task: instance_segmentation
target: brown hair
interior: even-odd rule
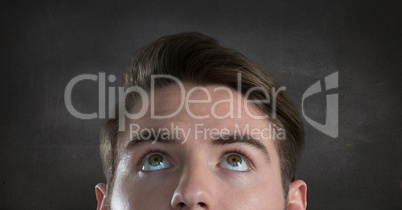
[[[214,84],[227,86],[237,91],[238,73],[241,73],[241,87],[243,95],[254,86],[266,89],[270,95],[273,88],[279,88],[271,76],[260,67],[234,50],[222,47],[217,41],[200,33],[191,32],[165,36],[144,47],[135,57],[124,76],[124,88],[137,86],[149,91],[151,80],[151,75],[171,75],[182,81],[198,85]],[[270,104],[257,104],[262,112],[269,116],[268,120],[284,130],[286,138],[285,140],[276,141],[276,147],[279,155],[283,189],[286,197],[290,181],[295,181],[298,160],[304,144],[304,132],[300,115],[292,102],[283,92],[277,92],[275,117],[272,116],[272,108]],[[109,187],[113,185],[117,151],[116,147],[117,143],[118,119],[109,119],[102,130],[100,138],[100,150],[104,171]],[[252,91],[248,99],[266,100],[265,95],[257,91]],[[173,81],[161,80],[154,87],[160,88],[168,85]],[[128,109],[133,105],[135,97],[129,97],[125,104]]]

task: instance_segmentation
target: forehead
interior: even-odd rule
[[[146,113],[138,121],[146,121],[150,120],[155,121],[163,121],[163,119],[173,120],[178,118],[187,116],[193,118],[194,121],[208,119],[217,120],[250,119],[257,118],[254,116],[259,116],[263,115],[255,105],[246,101],[244,97],[236,91],[229,87],[220,85],[215,85],[197,86],[186,83],[179,85],[171,85],[163,88],[159,88],[149,91],[146,99],[139,97],[131,110],[131,113],[139,113],[145,109]]]
[[[151,132],[159,132],[161,128],[166,128],[168,132],[175,132],[173,135],[188,142],[194,139],[201,139],[208,140],[212,138],[211,131],[218,135],[221,133],[232,134],[239,131],[241,135],[252,134],[254,138],[264,141],[267,147],[272,147],[269,142],[275,138],[272,134],[272,124],[266,118],[260,119],[265,114],[260,111],[256,105],[247,100],[240,94],[236,91],[226,86],[216,85],[196,86],[185,82],[182,86],[178,85],[172,85],[151,91],[149,91],[145,98],[139,97],[130,111],[133,114],[139,113],[145,110],[145,114],[138,119],[126,119],[126,128],[124,132],[119,133],[119,139],[118,144],[123,147],[129,141],[133,138],[133,128],[138,132],[152,128]],[[180,136],[187,133],[186,137]],[[182,132],[176,132],[181,129]]]

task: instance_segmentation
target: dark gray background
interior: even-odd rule
[[[267,69],[287,91],[300,110],[302,94],[310,85],[339,70],[339,89],[332,91],[339,94],[339,137],[335,139],[326,136],[305,122],[306,134],[306,149],[300,165],[299,176],[308,183],[308,209],[402,209],[402,172],[401,119],[402,37],[401,1],[280,1],[260,3],[244,2],[164,1],[156,2],[106,1],[9,1],[1,3],[0,111],[1,126],[0,157],[0,209],[95,209],[94,185],[104,181],[97,145],[102,120],[82,120],[74,118],[66,109],[63,96],[66,85],[74,77],[85,73],[98,75],[99,71],[115,75],[120,79],[109,87],[117,86],[131,55],[145,44],[161,36],[186,31],[199,31],[220,40],[223,45],[236,49]],[[80,82],[75,88],[73,94],[73,105],[80,111],[89,113],[97,110],[97,82]],[[306,101],[306,114],[319,122],[325,122],[325,94],[319,94]]]

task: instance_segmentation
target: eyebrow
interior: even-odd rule
[[[161,135],[165,134],[163,133],[159,133],[159,135],[155,136],[156,135],[152,132],[143,131],[140,135],[141,136],[136,135],[132,137],[126,147],[127,151],[128,150],[137,146],[144,143],[148,143],[155,144],[153,143],[174,144],[180,144],[180,141],[176,139],[170,137],[166,138],[161,138]],[[143,137],[146,136],[146,138]]]
[[[242,134],[235,133],[233,134],[226,134],[228,135],[221,134],[217,136],[213,136],[211,141],[213,145],[218,145],[241,144],[245,144],[254,148],[258,150],[263,153],[267,161],[271,162],[270,154],[267,148],[258,140],[247,134]],[[182,142],[177,139],[171,138],[160,138],[161,135],[155,136],[153,132],[148,132],[144,131],[140,136],[145,136],[148,138],[142,138],[137,135],[132,138],[127,145],[125,149],[129,150],[141,144],[148,143],[155,144],[153,143],[170,144],[182,144]]]
[[[248,145],[262,152],[268,162],[271,162],[270,154],[267,148],[259,141],[251,136],[252,135],[244,134],[243,135],[236,133],[232,134],[224,135],[221,134],[211,142],[216,145],[239,144],[237,143]]]

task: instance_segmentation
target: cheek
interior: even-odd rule
[[[282,187],[275,182],[266,181],[264,182],[262,181],[253,188],[249,193],[251,202],[255,205],[253,209],[262,209],[260,210],[269,209],[283,209],[284,199]]]
[[[150,177],[140,173],[133,174],[127,173],[116,173],[116,179],[113,187],[113,191],[111,199],[111,209],[170,209],[170,203],[174,189],[172,184],[167,180],[162,177]]]
[[[246,200],[248,206],[244,209],[259,209],[263,210],[272,209],[284,209],[284,195],[279,168],[279,166],[276,171],[275,169],[270,167],[265,170],[259,171],[255,174],[249,183],[245,185],[243,190],[240,192]],[[251,205],[254,208],[250,208]]]
[[[241,177],[232,177],[228,179],[228,175],[225,179],[220,179],[213,183],[216,185],[215,190],[215,198],[219,201],[220,209],[250,209],[267,210],[271,209],[276,210],[282,210],[284,207],[284,199],[280,176],[269,168],[265,170],[256,172],[250,175],[246,175]]]
[[[229,188],[225,188],[225,186],[220,186],[219,190],[216,197],[219,202],[218,203],[219,209],[236,209],[240,210],[247,209],[270,210],[282,210],[284,207],[284,202],[281,189],[277,189],[277,188],[273,186],[268,181],[264,181],[266,182],[252,183],[248,184],[241,187],[239,186]]]
[[[168,187],[164,186],[147,185],[146,182],[123,182],[121,183],[115,183],[113,194],[111,199],[111,203],[112,209],[165,209],[169,208],[172,192]]]

